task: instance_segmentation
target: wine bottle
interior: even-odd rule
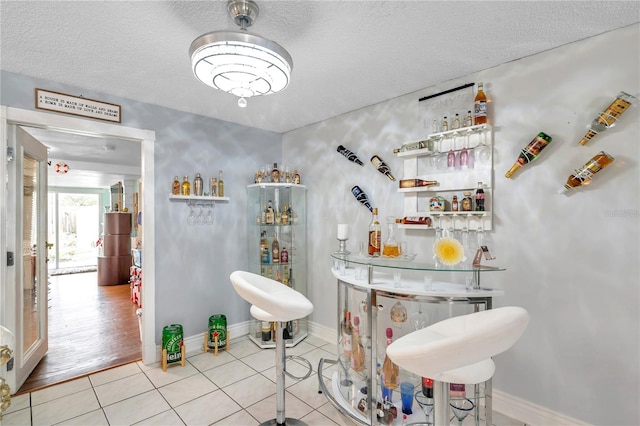
[[[372,156],[370,161],[378,171],[386,175],[390,180],[394,181],[396,180],[392,173],[391,174],[389,166],[379,157],[380,156],[375,155],[373,156]]]
[[[385,356],[382,367],[382,373],[384,377],[383,383],[386,388],[390,389],[394,389],[398,387],[399,377],[399,368],[396,364],[392,362],[388,355]],[[386,328],[387,343],[388,347],[392,342],[393,332],[391,328]]]
[[[372,212],[372,219],[369,226],[368,251],[369,256],[380,256],[381,244],[381,226],[378,220],[378,209],[373,207]]]
[[[413,179],[404,179],[399,181],[399,187],[402,188],[427,187],[430,186],[438,185],[438,181],[431,180]]]
[[[474,100],[474,124],[476,125],[483,124],[487,123],[487,99],[485,94],[483,90],[483,83],[479,82],[476,96]]]
[[[345,320],[343,324],[342,331],[342,346],[344,355],[349,361],[352,355],[353,333],[353,327],[351,323],[351,313],[347,310]]]
[[[546,146],[552,142],[552,138],[543,132],[540,132],[526,147],[522,149],[517,160],[511,168],[505,175],[506,178],[511,178],[515,171],[521,167],[537,159],[540,153]]]
[[[404,144],[399,148],[394,149],[393,152],[394,153],[404,152],[414,150],[427,148],[428,144],[427,145],[427,141],[421,140],[422,141],[418,141],[408,142]]]
[[[277,239],[277,232],[274,232],[274,238],[272,244],[271,252],[272,260],[273,263],[279,263],[280,259],[279,247],[279,243]]]
[[[360,187],[356,185],[356,186],[352,187],[351,191],[354,196],[357,200],[371,211],[373,211],[373,209],[369,202],[367,195],[364,193]]]
[[[358,316],[353,317],[353,332],[352,349],[351,364],[354,371],[359,372],[363,371],[365,368],[365,359],[366,359],[364,347],[361,341],[360,336],[360,332],[359,327],[360,321]]]
[[[600,113],[598,117],[592,121],[587,132],[584,137],[580,140],[579,144],[584,145],[590,141],[595,135],[608,129],[609,128],[614,126],[617,119],[638,99],[633,96],[623,91],[618,94],[616,99],[608,106],[604,112]]]
[[[396,223],[407,224],[417,224],[431,226],[432,222],[432,221],[431,217],[421,217],[414,216],[410,217],[405,217],[401,219],[396,219]]]
[[[574,174],[570,175],[565,185],[557,192],[564,193],[571,189],[579,187],[583,185],[588,185],[595,174],[613,162],[615,158],[603,151],[601,151],[579,169],[575,170]]]
[[[364,165],[362,161],[358,158],[356,154],[346,148],[342,145],[337,146],[337,152],[338,152],[344,156],[349,160],[361,166],[363,166]]]

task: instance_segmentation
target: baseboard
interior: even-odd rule
[[[326,327],[316,323],[308,321],[308,330],[309,334],[319,338],[329,343],[337,343],[337,333],[334,328]]]
[[[556,426],[565,425],[579,425],[581,426],[589,424],[533,403],[498,390],[493,388],[493,411],[498,412],[512,418],[522,422],[527,425],[538,426],[547,426],[552,425]]]

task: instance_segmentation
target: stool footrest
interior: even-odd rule
[[[285,357],[290,360],[294,359],[298,359],[302,361],[307,364],[308,369],[307,373],[303,376],[298,377],[290,373],[285,369],[284,373],[291,378],[299,381],[304,380],[309,377],[310,377],[313,372],[311,363],[307,359],[300,356],[292,355]]]

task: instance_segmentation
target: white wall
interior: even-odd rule
[[[338,223],[350,223],[353,231],[350,243],[365,236],[371,214],[352,197],[349,188],[358,183],[380,209],[380,216],[401,215],[403,201],[394,184],[367,163],[372,154],[379,154],[401,178],[402,162],[393,156],[392,149],[421,136],[418,98],[466,83],[483,81],[490,100],[490,119],[494,127],[495,158],[494,227],[489,244],[498,264],[507,268],[507,272],[493,273],[484,283],[505,290],[507,295],[494,301],[494,306],[517,305],[525,307],[533,318],[524,336],[509,352],[498,356],[493,388],[574,419],[595,424],[637,424],[639,415],[639,269],[640,167],[640,114],[637,105],[624,116],[616,127],[600,135],[585,147],[577,145],[588,124],[622,89],[637,96],[640,92],[639,24],[473,74],[284,134],[283,141],[283,162],[301,162],[309,192],[309,286],[315,310],[311,320],[329,328],[337,325],[335,280],[331,277],[329,253],[336,249],[335,231]],[[602,149],[617,158],[611,166],[597,175],[591,185],[567,196],[556,194],[570,173]],[[520,170],[511,181],[503,177],[523,147],[541,130],[552,136],[554,140],[535,163]],[[422,257],[431,256],[432,232],[398,231]],[[341,142],[366,162],[365,167],[354,166],[334,151]]]

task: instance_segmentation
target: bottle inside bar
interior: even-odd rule
[[[590,141],[595,135],[615,126],[616,120],[638,99],[633,96],[623,91],[618,94],[616,99],[606,108],[604,112],[600,113],[597,118],[592,121],[587,132],[584,137],[580,140],[579,144],[584,145]]]
[[[385,355],[382,367],[383,382],[383,386],[389,389],[396,389],[399,384],[399,368],[396,364],[392,362],[388,355]],[[387,343],[387,347],[392,343],[393,332],[391,328],[387,328],[386,331]]]
[[[487,123],[487,98],[483,90],[483,82],[479,82],[476,96],[474,100],[474,124],[476,125],[483,124]]]
[[[360,331],[359,327],[360,321],[358,316],[353,317],[353,334],[352,345],[351,364],[354,371],[359,372],[364,371],[366,366],[366,355],[365,350],[360,338]]]
[[[371,222],[369,226],[368,251],[369,256],[380,256],[381,244],[381,226],[378,220],[378,209],[373,207],[372,212],[372,218]]]
[[[565,185],[557,192],[564,193],[571,189],[573,189],[584,185],[588,185],[595,174],[613,162],[615,158],[603,151],[601,151],[579,169],[575,170],[574,174],[570,175]]]
[[[540,153],[546,146],[552,142],[552,138],[543,132],[540,132],[526,147],[522,149],[517,160],[511,168],[505,175],[505,177],[509,178],[521,167],[537,159]]]

